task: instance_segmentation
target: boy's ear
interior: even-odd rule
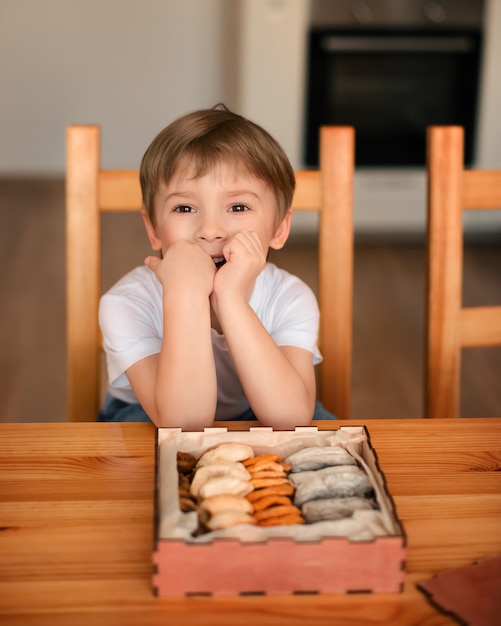
[[[289,210],[284,218],[280,223],[276,230],[274,235],[270,242],[270,248],[277,250],[281,249],[285,244],[288,238],[291,228],[292,212],[293,211]]]
[[[141,213],[143,220],[151,246],[154,251],[157,251],[161,250],[161,243],[154,226],[151,222],[145,210],[146,209],[142,209]]]

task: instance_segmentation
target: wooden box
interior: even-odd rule
[[[276,431],[262,427],[243,431],[230,431],[220,428],[207,429],[202,433],[186,433],[178,429],[159,429],[157,439],[157,487],[156,491],[153,589],[158,596],[253,594],[299,594],[371,592],[401,592],[403,588],[405,560],[405,537],[365,427],[342,426],[335,431],[320,431],[315,427],[297,428],[293,431]],[[186,538],[177,496],[176,451],[190,452],[197,455],[221,442],[239,442],[249,444],[257,453],[288,450],[305,446],[320,445],[334,435],[356,442],[350,445],[373,481],[374,492],[384,520],[385,532],[357,539],[340,536],[299,536],[314,529],[315,524],[276,529],[264,538],[242,537],[237,526],[229,536],[219,532],[211,533],[201,541]],[[165,529],[164,519],[170,520]]]

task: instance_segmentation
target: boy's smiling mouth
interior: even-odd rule
[[[216,269],[220,269],[226,262],[226,260],[223,256],[219,257],[213,257],[214,264],[216,265]]]

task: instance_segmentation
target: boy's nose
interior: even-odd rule
[[[226,235],[224,230],[220,223],[216,220],[207,218],[200,223],[196,234],[197,238],[208,241],[212,241],[220,239],[224,239]]]

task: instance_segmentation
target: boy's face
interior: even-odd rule
[[[278,210],[275,197],[272,191],[264,181],[223,162],[210,172],[198,178],[194,178],[189,168],[180,168],[168,183],[161,182],[155,197],[155,208],[156,226],[152,225],[148,218],[143,214],[150,242],[154,250],[160,250],[164,253],[171,244],[180,240],[184,240],[196,243],[214,259],[221,258],[224,244],[237,233],[243,230],[256,232],[265,252],[270,248],[279,249],[284,245],[290,230],[291,212],[277,225]]]

